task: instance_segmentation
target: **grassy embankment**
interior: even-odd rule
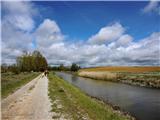
[[[119,82],[123,82],[124,83],[136,85],[150,87],[160,88],[160,67],[99,67],[95,68],[91,68],[81,69],[78,73],[79,76],[86,77],[94,79],[103,80],[107,80]]]
[[[64,118],[72,120],[87,120],[127,120],[131,119],[131,117],[123,115],[121,112],[113,110],[112,107],[102,102],[92,98],[83,93],[81,90],[60,78],[55,75],[54,73],[50,73],[49,76],[49,95],[51,99],[52,103],[52,112],[54,113],[53,118],[57,119],[62,118]]]
[[[23,73],[15,74],[11,73],[7,72],[9,73],[1,73],[1,92],[2,98],[8,97],[7,96],[11,93],[12,93],[23,85],[27,83],[33,79],[41,73],[36,72],[38,73],[34,72],[30,73]]]

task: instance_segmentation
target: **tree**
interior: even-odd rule
[[[4,62],[1,66],[1,72],[3,73],[7,72],[8,68],[7,64],[5,63]]]
[[[19,74],[20,72],[20,71],[16,64],[14,64],[10,66],[10,71],[15,74]]]
[[[73,63],[72,62],[71,69],[70,67],[71,71],[75,72],[79,70],[80,68],[77,64]]]
[[[63,71],[65,68],[63,64],[60,64],[59,69],[59,70]]]
[[[38,71],[45,71],[43,70],[47,69],[48,66],[46,58],[38,51],[34,51],[35,52],[31,53],[23,52],[25,53],[21,56],[17,57],[17,60],[16,60],[18,68],[21,69],[19,70],[23,72]]]
[[[39,71],[43,71],[48,68],[48,64],[46,59],[39,51],[35,51],[31,53],[27,52],[28,51],[23,51],[23,54],[22,55],[17,57],[16,60],[16,64],[11,65],[3,64],[1,66],[1,72],[6,72],[10,71],[17,74],[20,72],[24,72]]]
[[[44,57],[43,56],[39,51],[34,51],[32,55],[34,56],[34,62],[36,70],[41,71],[45,71],[43,70],[47,69],[48,66],[46,58]]]

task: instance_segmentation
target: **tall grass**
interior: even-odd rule
[[[97,68],[97,72],[95,68],[94,67],[94,71],[92,70],[82,70],[78,72],[78,75],[82,77],[90,78],[98,80],[105,80],[116,81],[128,84],[136,85],[141,86],[152,87],[156,88],[160,88],[160,72],[114,72],[106,71],[102,71],[98,69]]]
[[[101,71],[116,72],[133,72],[137,73],[141,72],[139,73],[146,72],[160,72],[160,66],[136,66],[138,67],[132,66],[109,66],[107,67],[101,67],[87,68],[82,69],[79,71],[99,71],[103,72]]]
[[[94,71],[82,71],[78,73],[79,76],[91,78],[95,79],[108,80],[115,80],[116,81],[118,77],[118,75],[119,74],[105,71],[100,72],[102,71],[96,71],[98,72]]]

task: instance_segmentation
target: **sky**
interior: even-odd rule
[[[83,67],[104,66],[137,66],[141,65],[148,66],[153,65],[155,66],[160,65],[160,2],[156,1],[129,1],[117,2],[113,1],[99,2],[85,2],[81,1],[77,2],[71,2],[63,1],[59,2],[51,1],[46,2],[42,1],[34,1],[4,2],[3,0],[2,5],[1,25],[2,37],[1,45],[2,59],[2,63],[12,64],[16,62],[16,57],[22,55],[24,50],[30,52],[38,49],[45,57],[50,65],[60,65],[58,64],[70,65],[73,63],[77,63]]]

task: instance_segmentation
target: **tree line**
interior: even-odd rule
[[[47,69],[49,70],[66,71],[71,71],[75,72],[79,70],[80,68],[80,66],[75,63],[71,63],[73,64],[70,66],[65,66],[62,64],[60,64],[60,65],[56,67],[54,66],[55,67],[48,66],[47,60],[46,59],[39,51],[36,50],[31,53],[27,52],[28,51],[24,51],[22,55],[17,57],[16,59],[16,63],[11,65],[3,64],[1,66],[1,72],[3,73],[8,72],[12,72],[17,74],[21,72],[32,72],[30,71],[36,72],[40,72],[41,70],[41,72]]]
[[[24,51],[22,55],[17,57],[16,59],[16,63],[12,65],[2,64],[1,67],[1,72],[7,72],[9,71],[14,73],[25,72],[32,72],[30,71],[36,72],[43,71],[48,68],[48,64],[46,59],[40,52],[36,50],[37,51],[31,52],[33,53],[29,53],[25,51]]]
[[[61,64],[58,66],[53,66],[52,68],[50,65],[48,69],[50,70],[57,71],[70,71],[75,72],[79,70],[80,68],[80,66],[75,63],[71,63],[73,64],[70,66],[65,66],[62,64]]]

